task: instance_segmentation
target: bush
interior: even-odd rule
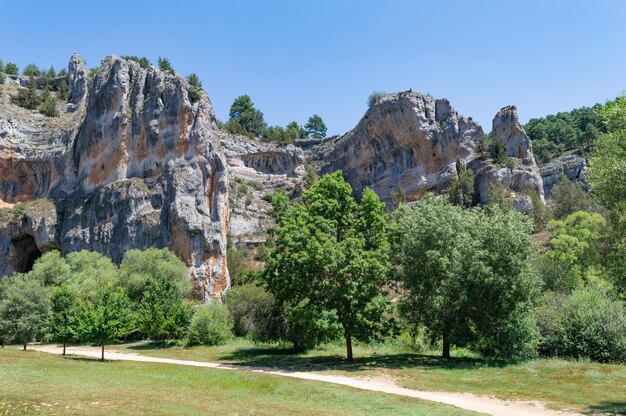
[[[168,58],[164,58],[160,57],[158,59],[158,65],[161,70],[167,72],[172,75],[175,75],[175,72]]]
[[[244,285],[231,288],[226,295],[226,305],[229,313],[233,321],[233,325],[234,334],[238,336],[248,336],[257,341],[275,341],[281,339],[285,333],[285,326],[286,318],[276,303],[274,296],[261,287],[253,283],[249,283]]]
[[[20,88],[17,95],[11,97],[11,102],[19,106],[27,109],[32,110],[36,109],[42,102],[41,96],[37,92],[35,88],[34,78],[31,78],[28,88]]]
[[[540,352],[545,355],[552,356],[562,356],[574,358],[587,358],[602,362],[626,361],[626,310],[623,304],[610,298],[606,292],[595,287],[581,287],[569,295],[554,294],[549,292],[544,297],[536,312],[542,339],[540,345]]]
[[[373,106],[380,98],[386,94],[385,92],[379,91],[374,91],[369,95],[367,103],[368,103],[368,107],[369,107]]]
[[[220,345],[226,342],[232,335],[233,324],[231,319],[225,306],[216,302],[201,306],[196,311],[191,321],[188,334],[188,345]]]
[[[58,116],[57,105],[57,98],[52,96],[49,96],[39,107],[39,112],[49,117],[54,117]]]

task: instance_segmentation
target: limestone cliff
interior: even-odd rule
[[[168,247],[188,263],[194,281],[196,297],[206,299],[219,295],[230,285],[226,263],[226,235],[228,227],[228,176],[225,158],[221,148],[212,105],[204,92],[197,102],[190,102],[185,78],[152,68],[144,69],[138,63],[110,56],[103,60],[95,76],[89,78],[83,61],[76,54],[70,61],[67,79],[71,94],[70,102],[61,109],[59,118],[50,118],[13,106],[5,95],[0,104],[0,205],[12,207],[14,203],[43,199],[50,200],[49,215],[54,217],[43,232],[35,232],[28,212],[17,212],[0,227],[0,273],[5,274],[28,267],[24,252],[40,252],[55,246],[65,252],[83,249],[96,250],[119,262],[125,251],[132,248]],[[28,250],[23,249],[23,240],[30,243]]]

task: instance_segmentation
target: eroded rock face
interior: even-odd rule
[[[0,197],[5,205],[46,197],[53,201],[59,213],[55,243],[64,253],[83,249],[96,250],[120,262],[125,251],[132,248],[168,247],[188,263],[195,285],[196,297],[206,299],[220,295],[229,285],[226,257],[226,235],[228,227],[228,177],[225,159],[220,146],[213,109],[205,93],[197,103],[189,102],[186,79],[165,73],[154,67],[143,69],[137,63],[112,56],[105,58],[93,80],[88,80],[83,60],[74,55],[70,61],[68,75],[71,99],[58,118],[36,122],[40,117],[3,101],[0,107],[0,174]],[[10,273],[12,267],[0,258],[0,272]],[[60,130],[51,122],[67,127]]]
[[[322,172],[326,173],[341,169],[346,179],[358,193],[369,186],[385,201],[390,202],[393,194],[402,187],[411,201],[428,191],[443,192],[452,178],[456,176],[455,164],[457,160],[469,160],[474,158],[474,150],[479,139],[483,134],[482,128],[472,120],[459,115],[445,99],[436,100],[432,97],[410,92],[383,95],[367,112],[355,128],[330,144],[324,144],[330,149],[323,155]]]
[[[588,188],[585,175],[588,165],[587,159],[574,154],[567,154],[559,157],[540,167],[540,172],[543,180],[544,192],[546,198],[552,197],[552,188],[559,182],[562,175],[574,182],[578,182],[582,184],[584,189]]]

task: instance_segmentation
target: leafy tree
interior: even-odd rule
[[[36,109],[42,102],[40,95],[36,91],[34,78],[31,78],[27,88],[20,88],[17,95],[11,97],[11,101],[15,104],[19,106],[27,109],[32,110]]]
[[[198,101],[201,97],[200,91],[202,88],[202,84],[199,78],[196,73],[191,73],[187,78],[189,83],[188,87],[188,91],[190,99],[192,103]]]
[[[322,138],[326,137],[327,128],[322,119],[319,115],[315,114],[310,117],[307,123],[304,127],[306,130],[308,135],[313,138]]]
[[[220,345],[226,342],[232,335],[232,321],[225,306],[216,302],[198,307],[192,319],[189,330],[188,341],[190,345]]]
[[[22,72],[23,75],[28,76],[34,77],[42,75],[42,71],[34,64],[28,64],[24,69]]]
[[[131,250],[127,251],[119,268],[121,285],[125,287],[131,300],[141,302],[145,293],[158,283],[167,284],[174,292],[179,299],[183,299],[191,295],[192,285],[188,273],[186,264],[173,253],[166,249],[149,248],[143,251],[139,250]]]
[[[64,284],[54,288],[50,299],[51,307],[51,314],[48,328],[53,341],[63,342],[63,355],[66,355],[66,344],[74,340],[78,329],[77,324],[78,292],[71,287]]]
[[[596,143],[596,147],[591,159],[588,174],[592,189],[594,193],[603,204],[610,208],[616,209],[626,213],[626,183],[623,179],[626,172],[626,130],[620,130],[614,132],[605,134],[599,137]]]
[[[555,205],[554,210],[554,216],[558,219],[562,219],[577,211],[583,211],[601,213],[605,210],[593,199],[591,195],[583,190],[579,184],[571,181],[565,175],[561,175],[558,183],[552,188],[552,194]]]
[[[535,190],[528,188],[525,193],[531,201],[532,205],[532,216],[534,224],[534,228],[535,232],[545,229],[548,222],[552,217],[552,213],[548,207],[544,203],[541,199],[539,194]]]
[[[288,140],[292,141],[298,139],[304,139],[307,133],[306,130],[295,121],[292,121],[286,126],[285,133]]]
[[[191,305],[182,298],[171,281],[158,281],[144,292],[140,305],[138,318],[139,328],[142,334],[153,340],[163,342],[169,339],[182,337],[186,329],[189,325],[192,315]]]
[[[106,344],[120,341],[135,330],[135,316],[131,307],[131,303],[124,289],[120,287],[107,286],[99,289],[96,293],[95,299],[92,301],[81,300],[78,315],[78,337],[81,341],[88,342],[101,346],[101,360],[104,360],[104,348]]]
[[[256,109],[253,103],[248,95],[243,95],[235,99],[230,109],[229,114],[230,119],[228,123],[239,127],[240,131],[231,131],[234,133],[241,133],[257,137],[261,137],[266,127],[266,124],[263,118],[263,113]]]
[[[284,128],[280,126],[269,126],[264,130],[263,135],[263,139],[267,141],[274,142],[280,144],[289,144],[293,141],[289,139]]]
[[[276,194],[273,203],[273,213],[277,226],[274,230],[275,246],[266,262],[261,278],[268,291],[274,295],[280,305],[285,305],[292,327],[291,334],[295,349],[301,349],[317,342],[316,338],[327,334],[333,336],[344,335],[348,360],[353,360],[352,343],[353,338],[367,340],[374,334],[386,307],[386,299],[381,289],[390,269],[384,206],[373,191],[366,189],[363,193],[360,205],[353,199],[351,187],[343,179],[339,171],[323,177],[302,194],[302,203],[290,204],[285,194]]]
[[[402,308],[408,321],[424,326],[432,336],[443,340],[442,357],[449,358],[451,344],[464,345],[472,344],[487,355],[506,356],[532,354],[536,340],[536,327],[528,313],[536,282],[529,263],[534,247],[529,221],[519,213],[493,208],[488,215],[480,210],[466,211],[443,200],[427,196],[412,208],[402,205],[398,210],[394,252],[399,263],[398,277],[407,291]]]
[[[473,204],[474,194],[474,175],[472,169],[467,169],[462,161],[457,160],[456,165],[457,177],[452,180],[448,188],[448,192],[450,200],[453,204],[466,208],[470,208]]]
[[[49,117],[54,117],[58,116],[57,103],[57,98],[49,95],[39,106],[39,112]]]
[[[369,96],[367,101],[368,107],[370,107],[377,103],[378,100],[383,97],[386,93],[381,91],[373,91]]]
[[[8,62],[5,67],[5,68],[4,72],[9,75],[18,75],[19,71],[19,70],[16,64],[11,62]]]
[[[225,304],[233,321],[233,331],[236,336],[249,336],[256,341],[277,341],[286,335],[286,324],[287,318],[283,309],[280,308],[273,295],[263,288],[254,283],[248,283],[240,286],[234,286],[227,292]]]
[[[14,275],[9,283],[4,287],[0,304],[0,331],[4,337],[14,340],[22,344],[25,352],[28,343],[41,338],[45,333],[50,310],[47,291],[39,280],[26,275]]]
[[[54,286],[58,286],[67,281],[70,277],[70,269],[66,262],[58,251],[53,250],[43,254],[40,258],[36,260],[31,271],[27,274],[32,278],[40,282],[45,286],[49,287]]]
[[[175,72],[168,58],[164,58],[160,57],[158,59],[158,68],[172,75],[175,75]]]
[[[70,270],[70,278],[68,283],[73,289],[77,290],[81,298],[87,300],[95,300],[96,294],[99,290],[105,287],[117,285],[119,277],[119,273],[117,268],[110,259],[96,252],[81,250],[82,251],[68,253],[66,260]]]

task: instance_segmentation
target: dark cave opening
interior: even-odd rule
[[[12,238],[13,252],[13,264],[15,272],[24,273],[31,271],[35,261],[43,254],[37,245],[33,236],[27,234],[23,234]]]

